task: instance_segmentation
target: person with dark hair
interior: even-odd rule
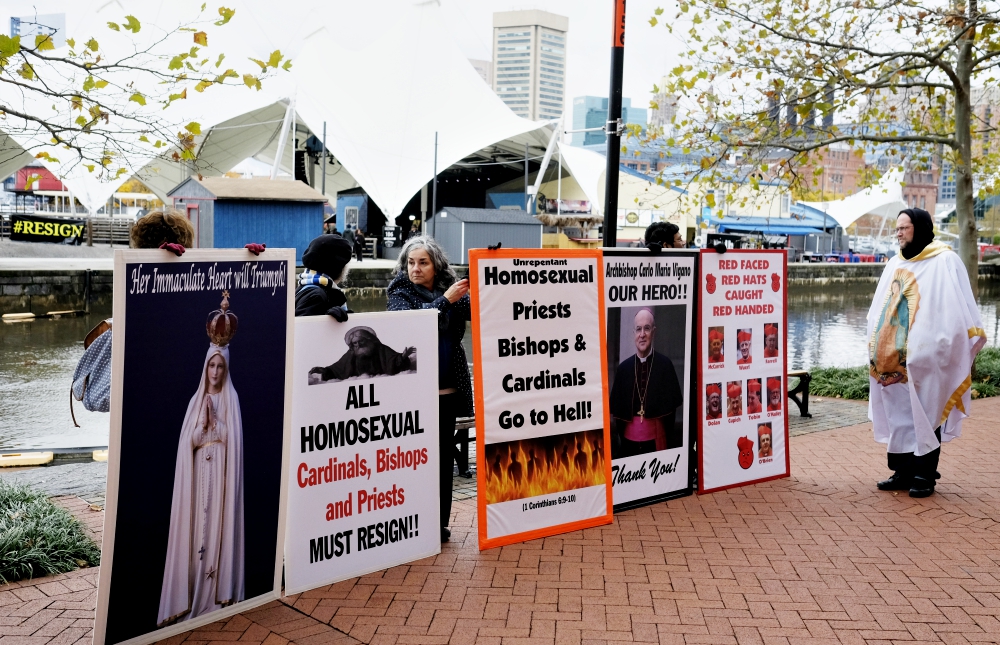
[[[942,443],[960,436],[962,420],[971,412],[970,374],[975,357],[987,340],[966,267],[948,245],[934,241],[933,220],[927,211],[913,207],[899,212],[895,227],[901,253],[890,259],[883,271],[868,316],[870,391],[870,414],[875,441],[887,444],[887,460],[892,476],[876,484],[879,490],[908,490],[911,497],[926,497],[934,493]]]
[[[466,328],[466,321],[472,320],[468,278],[459,280],[444,251],[437,241],[428,236],[418,236],[407,241],[401,249],[387,292],[387,310],[392,311],[433,309],[438,311],[439,457],[439,482],[442,542],[448,541],[453,482],[453,462],[459,458],[459,473],[469,476],[467,463],[455,449],[458,438],[455,427],[457,417],[467,417],[473,414],[472,386],[465,352],[462,343]],[[468,431],[464,430],[463,440],[468,442]]]
[[[366,237],[363,231],[359,228],[354,235],[354,249],[358,262],[363,262],[363,254],[366,249]]]
[[[348,270],[348,264],[352,258],[352,248],[349,242],[337,234],[327,234],[313,239],[301,257],[305,269],[299,276],[295,299],[295,316],[331,315],[339,322],[346,322],[349,311],[346,297],[339,285],[345,280]]]
[[[681,235],[679,227],[675,224],[661,221],[650,224],[645,231],[643,239],[647,247],[654,252],[658,252],[664,248],[685,248],[685,241]]]

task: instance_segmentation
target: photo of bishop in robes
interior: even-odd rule
[[[243,430],[239,399],[231,380],[229,343],[237,331],[238,319],[229,309],[228,292],[223,292],[221,308],[208,314],[207,330],[210,341],[197,391],[190,401],[183,422],[177,451],[166,558],[157,622],[158,626],[185,621],[244,600],[244,539]]]
[[[641,308],[635,316],[631,328],[622,320],[622,336],[633,335],[636,353],[620,363],[617,368],[610,396],[610,412],[613,422],[612,458],[616,459],[668,449],[667,431],[673,431],[676,409],[682,406],[683,399],[675,368],[669,357],[654,350],[654,340],[656,329],[653,312],[648,308]]]

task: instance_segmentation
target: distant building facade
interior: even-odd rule
[[[517,115],[534,120],[552,120],[562,116],[565,105],[566,54],[569,20],[565,17],[539,10],[494,12],[493,21],[493,90]]]
[[[493,88],[493,63],[490,61],[475,59],[469,59],[470,63],[487,85]]]
[[[651,109],[649,123],[655,127],[662,128],[669,133],[673,130],[672,121],[676,117],[679,98],[677,95],[668,94],[661,89],[661,91],[653,95],[653,101],[656,105],[656,109]],[[665,76],[659,85],[660,88],[666,87],[669,80]]]
[[[608,119],[608,97],[582,96],[573,99],[572,130],[578,130],[603,127]],[[641,125],[644,129],[647,124],[647,108],[632,108],[630,98],[622,98],[622,118],[625,123]],[[577,146],[603,145],[606,141],[606,134],[600,130],[591,132],[573,132],[572,145]]]

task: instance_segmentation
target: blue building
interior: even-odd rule
[[[311,240],[322,232],[326,197],[301,181],[258,179],[238,179],[222,177],[198,177],[192,176],[168,192],[174,208],[186,213],[195,229],[195,248],[241,248],[249,242],[263,243],[272,248],[296,248],[296,262],[301,262],[301,256]]]
[[[583,96],[574,98],[573,109],[572,130],[577,130],[603,127],[606,123],[608,116],[608,97]],[[625,123],[639,125],[644,129],[647,124],[647,108],[632,108],[630,98],[622,98],[622,118]],[[585,146],[606,143],[606,133],[599,131],[592,132],[577,132],[573,134],[572,146]]]

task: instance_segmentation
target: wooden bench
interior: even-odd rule
[[[788,389],[787,396],[798,406],[801,417],[811,418],[813,416],[809,412],[809,385],[811,381],[811,374],[806,370],[792,370],[787,373],[787,378],[798,378],[799,380],[796,386]]]

